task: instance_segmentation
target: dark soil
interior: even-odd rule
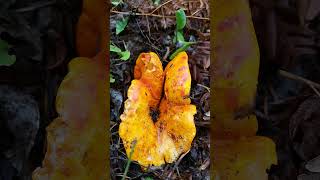
[[[320,76],[319,45],[320,30],[319,27],[319,14],[320,6],[319,1],[307,1],[291,0],[267,1],[251,0],[251,6],[253,15],[253,19],[260,48],[261,60],[259,84],[257,98],[256,113],[259,118],[259,134],[271,137],[276,142],[278,159],[278,165],[272,166],[269,172],[271,180],[293,180],[298,178],[299,180],[320,179],[319,170],[319,157],[317,166],[314,162],[314,167],[310,168],[310,160],[320,155],[320,136],[319,132],[320,124],[320,117],[319,110],[320,98],[318,93]],[[301,80],[302,77],[316,83],[311,83],[305,80]],[[313,170],[318,168],[318,174]],[[288,75],[286,72],[293,73]]]
[[[130,1],[112,9],[110,20],[111,41],[116,45],[122,49],[127,48],[131,53],[131,58],[127,61],[123,61],[118,59],[117,55],[111,53],[111,73],[116,81],[111,84],[111,134],[110,145],[111,175],[112,179],[120,179],[123,175],[128,158],[125,152],[120,138],[118,132],[120,121],[120,116],[123,112],[124,102],[127,97],[127,91],[133,79],[133,70],[136,59],[141,52],[147,52],[152,51],[157,53],[162,61],[164,68],[169,61],[168,54],[172,54],[177,47],[172,41],[174,36],[175,24],[174,12],[181,7],[186,7],[186,14],[189,15],[200,7],[194,4],[188,5],[181,3],[169,3],[160,8],[153,14],[173,16],[173,18],[166,18],[136,15],[135,13],[146,13],[151,12],[159,6],[145,3],[150,1]],[[195,121],[197,129],[197,134],[193,142],[190,152],[175,163],[163,165],[162,167],[150,167],[147,171],[143,171],[140,166],[135,162],[131,163],[127,176],[133,179],[164,179],[168,178],[177,179],[209,179],[210,159],[209,150],[210,146],[209,129],[210,110],[209,105],[210,92],[209,86],[210,78],[209,74],[210,62],[210,56],[209,21],[196,19],[188,19],[187,26],[184,30],[185,40],[194,40],[200,42],[187,50],[189,57],[189,65],[192,76],[191,98],[193,103],[197,108],[197,113],[195,116]],[[130,17],[128,25],[123,33],[117,35],[115,32],[115,23],[123,17]],[[196,15],[200,17],[208,17],[208,6],[203,6]],[[128,15],[119,14],[118,11],[127,13]]]
[[[2,143],[0,149],[0,179],[8,179],[27,180],[31,179],[31,173],[36,167],[40,166],[46,151],[46,134],[45,129],[48,124],[57,116],[54,105],[56,93],[60,83],[67,72],[67,64],[72,58],[76,56],[74,41],[74,28],[81,11],[81,1],[75,0],[64,1],[64,0],[51,1],[29,0],[8,0],[0,2],[0,38],[8,42],[11,46],[10,53],[16,56],[16,62],[10,67],[0,66],[0,82],[1,88],[7,86],[11,89],[17,89],[18,95],[13,99],[17,99],[17,107],[35,101],[36,105],[29,106],[40,112],[39,129],[34,142],[28,142],[33,144],[30,154],[27,154],[25,158],[20,158],[24,152],[20,152],[25,148],[21,138],[15,138],[9,144],[14,145],[21,144],[17,146],[9,158],[6,154],[9,147]],[[11,132],[17,137],[23,133],[27,132],[28,128],[21,131],[9,132],[5,133],[2,130],[1,139],[9,139]],[[1,129],[6,128],[4,121],[9,120],[13,123],[12,118],[17,118],[13,114],[12,117],[0,118]],[[23,163],[23,168],[17,168],[15,164]],[[23,97],[32,99],[24,101]],[[29,129],[37,128],[35,124]],[[33,122],[37,122],[36,115]],[[21,102],[25,104],[19,104],[19,98]],[[1,117],[5,112],[2,112]],[[4,105],[2,102],[0,106]],[[31,117],[30,115],[25,117]]]

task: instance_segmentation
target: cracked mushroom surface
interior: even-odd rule
[[[188,151],[195,136],[196,130],[193,117],[196,112],[196,107],[190,103],[189,97],[191,82],[191,77],[188,64],[188,55],[184,52],[179,53],[169,64],[163,72],[161,61],[155,53],[149,53],[143,53],[137,58],[134,74],[135,79],[132,81],[128,91],[128,98],[125,103],[124,113],[119,117],[122,121],[119,128],[119,134],[123,142],[127,155],[132,151],[131,147],[132,143],[136,142],[136,144],[131,158],[144,167],[153,166],[159,166],[163,164],[173,162],[183,153]],[[159,117],[155,123],[154,123],[150,113],[154,108],[159,109],[160,113]]]

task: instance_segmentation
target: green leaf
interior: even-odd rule
[[[161,0],[155,0],[153,1],[154,5],[158,6],[159,5]]]
[[[169,58],[171,60],[179,53],[184,51],[190,47],[192,45],[197,43],[195,42],[184,42],[182,47],[181,47],[174,52]]]
[[[126,27],[128,23],[129,17],[127,17],[121,20],[116,23],[116,35],[120,34],[125,28]]]
[[[129,59],[131,54],[130,51],[127,50],[123,51],[121,49],[114,45],[110,44],[110,52],[114,52],[118,54],[120,57],[120,59],[125,61]]]
[[[0,66],[10,66],[14,64],[16,60],[16,56],[14,55],[10,55],[8,54],[9,48],[9,47],[8,43],[0,39]]]
[[[181,31],[177,31],[176,34],[177,42],[185,42],[185,40],[182,32]]]
[[[151,177],[147,177],[143,179],[147,180],[153,180],[153,178]]]
[[[110,83],[114,83],[115,81],[115,79],[114,79],[112,74],[110,74]]]
[[[111,1],[112,5],[117,6],[122,3],[124,2],[121,0],[113,0]]]
[[[132,140],[131,147],[131,151],[129,155],[127,163],[125,169],[124,173],[122,177],[122,180],[125,180],[127,176],[128,171],[130,166],[130,164],[132,160],[132,158],[131,160],[136,144],[137,144],[137,140],[135,138],[133,142]]]
[[[122,57],[120,59],[125,61],[129,59],[130,57],[130,51],[127,50],[118,54]]]
[[[174,33],[173,44],[176,44],[178,42],[182,43],[185,42],[184,35],[183,37],[183,32],[181,31],[175,31]]]
[[[123,51],[121,49],[116,46],[115,46],[111,44],[110,45],[110,51],[113,52],[120,53]]]
[[[178,30],[182,30],[185,26],[186,24],[186,15],[183,9],[180,9],[176,11],[176,26]]]

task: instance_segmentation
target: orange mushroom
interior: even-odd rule
[[[107,64],[106,53],[107,47],[106,34],[102,31],[90,31],[90,27],[87,23],[96,27],[106,28],[106,24],[102,20],[104,16],[99,17],[96,22],[96,16],[99,16],[106,12],[106,2],[84,0],[84,11],[82,16],[79,21],[77,32],[81,33],[77,35],[78,49],[79,54],[86,57],[78,57],[71,60],[68,67],[70,70],[60,85],[56,99],[56,109],[59,115],[47,128],[47,150],[41,167],[39,167],[34,171],[32,176],[33,180],[62,180],[66,179],[79,180],[103,180],[108,179],[106,168],[107,168],[108,160],[107,154],[108,150],[106,131],[108,130],[107,123],[108,112],[107,111],[107,87],[108,83],[107,76]],[[97,45],[91,46],[93,41],[102,40],[101,45]],[[80,35],[88,30],[89,34]],[[82,21],[86,21],[84,26]],[[97,21],[99,25],[94,25]],[[87,39],[90,43],[86,44]],[[88,19],[81,19],[84,17]]]
[[[215,24],[214,43],[215,47],[214,52],[213,67],[214,71],[213,76],[214,81],[213,90],[213,111],[214,119],[212,125],[213,136],[212,140],[213,164],[212,169],[214,173],[214,179],[218,180],[268,180],[268,175],[266,171],[273,164],[277,164],[277,159],[274,142],[270,139],[265,137],[256,136],[258,126],[256,116],[250,113],[254,103],[259,69],[259,49],[251,17],[251,11],[247,0],[215,0],[213,7]]]
[[[107,10],[106,5],[107,1],[103,0],[83,0],[83,5],[82,12],[78,21],[76,29],[76,45],[79,56],[84,57],[93,57],[99,52],[103,49],[107,48],[107,31],[108,27],[106,26],[107,16]]]
[[[149,53],[142,53],[139,57],[136,63],[134,75],[136,79],[132,81],[128,91],[128,98],[125,103],[124,113],[120,117],[122,121],[119,128],[119,134],[123,142],[127,155],[132,151],[131,146],[133,142],[136,142],[135,148],[133,152],[132,159],[144,167],[152,165],[159,166],[165,163],[170,163],[174,161],[183,153],[189,150],[196,132],[193,116],[196,112],[196,107],[190,104],[189,93],[190,92],[191,80],[188,64],[188,56],[184,51],[175,57],[167,66],[164,72],[162,70],[162,65],[160,60],[155,53]],[[150,111],[159,106],[160,115],[156,123],[153,122]],[[166,89],[160,103],[163,86],[163,79],[165,79],[164,89]]]

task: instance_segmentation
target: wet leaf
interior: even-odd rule
[[[114,83],[115,81],[115,79],[114,79],[112,74],[110,74],[110,83]]]
[[[121,49],[116,46],[110,44],[110,51],[113,52],[120,53],[123,51]]]
[[[122,56],[121,57],[120,59],[125,61],[129,59],[130,57],[130,51],[127,50],[123,52],[118,53]]]
[[[180,10],[176,11],[176,24],[177,30],[181,30],[185,27],[186,23],[186,15],[183,9],[178,9]]]
[[[112,5],[117,6],[122,3],[124,2],[121,0],[113,0],[111,1]]]
[[[120,57],[120,59],[125,61],[129,59],[131,54],[130,51],[127,50],[123,51],[121,49],[114,45],[110,44],[110,51],[113,52],[117,53]]]
[[[320,178],[320,174],[302,174],[298,176],[297,179],[298,180],[319,180]]]
[[[185,42],[185,39],[182,32],[181,31],[177,31],[176,34],[176,38],[177,42]]]
[[[129,17],[125,17],[127,18],[123,18],[123,19],[118,21],[116,24],[116,33],[117,35],[121,33],[126,27],[128,23],[129,19]]]
[[[154,5],[158,6],[159,5],[161,0],[154,0],[153,3],[154,1]]]
[[[307,162],[306,166],[305,164],[306,169],[307,169],[311,172],[313,172],[320,173],[320,155],[315,158]]]
[[[9,47],[8,43],[0,39],[0,66],[10,66],[14,64],[16,60],[16,59],[15,55],[10,55],[8,54],[9,48]]]

